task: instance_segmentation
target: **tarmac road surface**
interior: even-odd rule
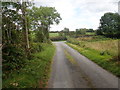
[[[52,67],[51,77],[50,78],[48,87],[51,88],[118,88],[118,78],[109,72],[105,70],[93,62],[82,55],[72,48],[67,45],[63,42],[54,42],[54,43],[56,47],[56,54],[55,54],[53,62]],[[72,56],[77,64],[73,64],[68,60],[67,59],[64,51],[66,50],[71,56]]]

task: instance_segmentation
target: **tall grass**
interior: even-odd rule
[[[80,46],[81,47],[93,49],[102,52],[100,53],[104,52],[103,53],[105,52],[110,55],[113,56],[118,56],[118,40],[114,39],[107,38],[103,37],[99,36],[101,37],[96,36],[98,37],[88,37],[74,38],[69,38],[68,41],[69,42]]]
[[[84,43],[86,47],[97,50],[101,52],[106,52],[113,56],[117,56],[118,54],[118,40],[109,40],[105,41],[93,42],[88,42]]]

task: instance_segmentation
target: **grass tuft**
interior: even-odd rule
[[[66,51],[64,51],[67,58],[71,63],[76,65],[77,63],[71,55],[65,50]]]

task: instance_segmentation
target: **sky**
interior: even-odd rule
[[[93,29],[97,29],[99,26],[101,16],[105,15],[104,14],[104,13],[111,12],[115,13],[118,12],[118,3],[120,0],[34,0],[35,6],[39,7],[40,6],[46,6],[55,7],[55,8],[58,12],[58,14],[59,12],[62,19],[58,25],[52,25],[50,29],[50,31],[60,31],[64,29],[66,27],[67,29],[68,27],[70,31],[74,31],[76,29],[82,28]]]

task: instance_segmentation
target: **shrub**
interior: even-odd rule
[[[43,50],[42,45],[41,43],[32,43],[31,47],[31,51],[30,49],[31,53],[35,53],[40,52]]]
[[[100,55],[111,55],[109,51],[107,50],[103,51],[102,52],[101,50]]]
[[[99,53],[101,54],[99,55],[105,55],[105,52],[103,51]]]
[[[50,40],[53,41],[58,41],[67,40],[67,38],[66,37],[58,36],[56,37],[51,37]]]
[[[12,44],[6,44],[2,49],[2,56],[3,62],[2,60],[3,65],[1,66],[3,66],[2,70],[3,68],[3,73],[6,74],[14,70],[20,69],[25,63],[27,58],[26,53],[25,55],[25,51],[22,47],[21,49],[21,46],[16,45]]]

